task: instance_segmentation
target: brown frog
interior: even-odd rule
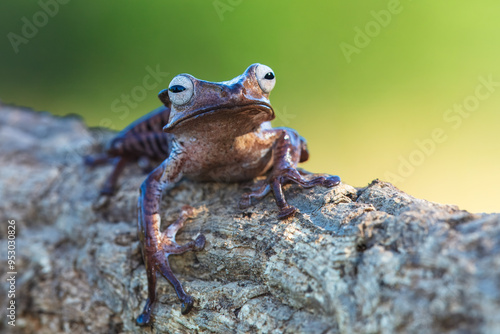
[[[200,80],[188,74],[181,74],[173,78],[168,88],[158,94],[164,106],[130,125],[111,142],[106,155],[87,159],[87,163],[94,164],[102,162],[112,157],[119,157],[113,172],[103,188],[102,193],[112,193],[119,174],[126,162],[144,157],[165,160],[151,172],[141,186],[138,204],[138,229],[148,280],[148,297],[142,313],[137,319],[137,324],[145,325],[150,322],[152,309],[156,299],[157,271],[172,284],[182,304],[181,312],[186,315],[193,307],[193,298],[184,291],[181,284],[171,271],[167,256],[193,250],[202,250],[206,238],[201,234],[195,240],[179,246],[175,241],[175,235],[187,219],[193,215],[193,209],[187,205],[182,208],[179,218],[164,231],[160,230],[161,221],[159,209],[162,190],[173,187],[183,177],[203,181],[211,180],[227,182],[247,181],[267,173],[267,179],[257,183],[251,192],[244,194],[239,204],[243,208],[249,207],[254,200],[259,200],[272,191],[279,209],[278,218],[283,219],[292,215],[298,210],[287,203],[282,188],[284,184],[292,182],[306,188],[317,186],[332,187],[340,183],[340,177],[323,174],[312,174],[296,169],[297,164],[308,159],[307,143],[295,130],[287,128],[272,128],[269,122],[276,117],[268,96],[276,83],[275,74],[267,65],[253,64],[241,75],[227,82],[212,82]]]

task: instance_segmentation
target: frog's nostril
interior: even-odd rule
[[[228,92],[221,87],[220,90],[220,95],[222,98],[226,98],[228,96]]]

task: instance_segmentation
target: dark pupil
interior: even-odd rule
[[[170,87],[169,86],[169,91],[173,93],[179,93],[185,90],[186,88],[184,86],[178,85],[174,85]]]
[[[274,74],[272,72],[268,72],[265,76],[264,78],[268,80],[271,80],[275,78]]]

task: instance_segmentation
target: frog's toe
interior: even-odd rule
[[[194,303],[194,299],[192,296],[188,295],[187,295],[185,299],[181,305],[181,313],[184,315],[188,314],[191,310],[193,307]]]
[[[295,207],[288,205],[286,207],[282,208],[278,214],[278,218],[280,219],[284,219],[293,215],[297,212],[297,209]]]
[[[181,216],[185,218],[186,219],[194,216],[194,209],[193,207],[188,205],[184,205],[181,209]]]
[[[139,326],[144,326],[148,324],[149,324],[151,317],[151,313],[149,312],[143,312],[136,320],[136,324]]]
[[[326,177],[323,183],[323,186],[327,187],[331,187],[339,185],[341,181],[340,177],[335,175],[330,176]]]
[[[245,194],[243,194],[239,202],[239,208],[242,209],[246,209],[250,207],[251,205],[251,198],[249,194],[247,193]]]
[[[199,251],[203,249],[205,245],[206,241],[206,239],[204,235],[202,234],[196,238],[194,248],[195,251]]]

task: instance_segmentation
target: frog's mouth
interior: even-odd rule
[[[274,110],[270,104],[263,102],[251,103],[239,105],[235,105],[219,106],[205,109],[201,109],[182,117],[172,119],[168,124],[163,127],[163,132],[169,132],[189,121],[203,117],[234,114],[234,117],[242,116],[244,115],[248,116],[258,124],[264,122],[273,120],[275,116]]]

